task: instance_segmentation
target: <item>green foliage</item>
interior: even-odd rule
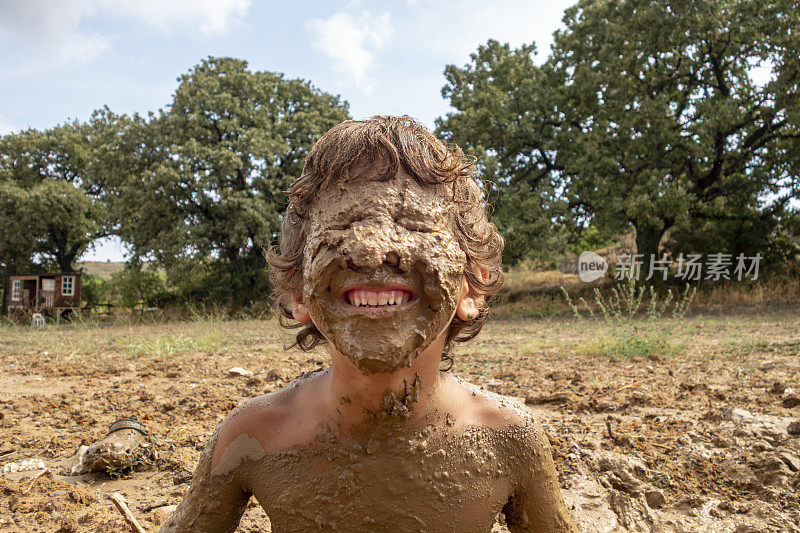
[[[12,269],[31,268],[35,263],[42,268],[54,267],[65,272],[73,271],[75,261],[94,240],[106,234],[102,207],[102,187],[91,178],[91,150],[87,139],[88,131],[86,126],[74,122],[45,131],[29,130],[0,137],[0,203],[4,207],[0,216],[0,233],[9,236],[9,242],[0,246],[0,264]]]
[[[248,71],[246,62],[230,58],[208,58],[182,77],[170,108],[151,118],[144,134],[146,161],[154,161],[120,183],[117,194],[121,225],[119,235],[132,246],[136,258],[153,259],[165,268],[171,282],[179,285],[189,297],[227,302],[237,308],[268,297],[269,289],[265,269],[264,249],[275,243],[285,200],[283,191],[300,175],[305,157],[318,135],[348,117],[347,104],[301,80],[285,79],[281,74]]]
[[[796,74],[786,69],[795,62],[800,20],[791,2],[681,1],[628,0],[623,2],[580,2],[565,13],[566,29],[556,35],[552,54],[544,68],[550,70],[557,82],[554,103],[564,117],[553,147],[563,165],[571,202],[582,201],[594,212],[597,223],[609,227],[628,222],[636,227],[639,253],[654,254],[665,229],[707,217],[708,205],[735,194],[744,200],[779,191],[779,184],[797,178],[797,166],[787,170],[783,142],[795,133],[800,123],[787,120],[786,111],[797,106]],[[754,65],[772,66],[772,79],[761,88],[752,81],[750,71]],[[734,208],[727,214],[733,218],[743,216]]]
[[[443,95],[457,111],[437,120],[437,133],[447,141],[454,142],[478,158],[478,173],[487,190],[489,200],[493,207],[492,219],[506,240],[504,263],[513,265],[537,252],[541,258],[554,250],[563,251],[566,244],[563,228],[566,205],[558,197],[550,174],[554,169],[545,139],[552,135],[550,126],[540,119],[545,113],[546,82],[533,62],[534,45],[511,50],[509,46],[491,40],[471,55],[471,62],[462,69],[452,65],[447,66],[444,73],[447,83],[442,90]]]
[[[576,243],[571,249],[574,254],[579,254],[585,251],[593,251],[613,245],[616,241],[613,238],[603,235],[599,229],[593,226],[590,226],[581,230]]]
[[[81,290],[82,306],[92,308],[102,304],[109,303],[112,296],[110,282],[100,276],[83,273],[81,280]]]
[[[706,250],[713,253],[729,253],[735,259],[740,253],[749,258],[761,253],[760,272],[781,270],[797,257],[800,250],[791,237],[792,232],[792,219],[798,217],[797,213],[787,213],[782,202],[777,205],[759,208],[756,202],[744,202],[736,203],[734,197],[723,199],[706,207],[704,217],[692,220],[687,224],[674,229],[664,243],[665,249],[670,251],[673,257],[683,254],[693,253]]]
[[[604,298],[598,287],[593,289],[594,301],[600,315],[605,321],[626,322],[632,321],[637,314],[644,310],[647,319],[652,320],[660,319],[668,310],[673,318],[680,319],[684,317],[696,294],[696,288],[690,287],[688,283],[676,301],[671,288],[667,290],[664,298],[660,297],[652,285],[638,287],[636,278],[631,278],[623,283],[618,282]],[[564,287],[560,286],[561,291],[574,316],[579,319],[586,318],[581,313],[579,307],[572,300],[568,292]],[[584,298],[580,297],[577,302],[583,305],[589,317],[594,317],[596,312],[592,309]],[[645,308],[642,307],[643,301],[649,302]],[[643,300],[646,293],[647,299]]]
[[[109,291],[115,302],[125,308],[131,309],[138,306],[150,307],[158,305],[168,294],[163,274],[155,272],[144,270],[141,264],[131,263],[122,270],[113,274],[109,283]]]
[[[661,329],[630,323],[622,323],[615,326],[611,331],[609,337],[599,339],[595,345],[596,354],[614,358],[626,358],[656,356],[672,356],[678,351],[669,341],[668,335]]]
[[[657,468],[651,471],[648,481],[655,486],[663,489],[667,489],[671,488],[673,483],[671,475],[667,469],[665,462],[661,462]]]
[[[534,248],[537,233],[550,225],[579,227],[588,221],[608,233],[636,227],[638,252],[645,254],[645,263],[657,250],[665,231],[674,226],[700,232],[701,221],[714,217],[721,209],[729,217],[726,228],[753,216],[741,206],[765,209],[757,200],[766,197],[784,197],[770,204],[777,217],[787,208],[786,196],[800,191],[800,92],[798,86],[800,35],[800,15],[790,0],[745,1],[627,0],[616,2],[582,0],[565,12],[565,29],[556,33],[550,58],[539,68],[532,61],[533,44],[514,49],[491,40],[479,49],[464,68],[446,67],[443,93],[455,110],[437,124],[443,137],[465,144],[477,155],[488,155],[482,178],[496,183],[501,198],[507,187],[513,205],[528,217],[532,235],[517,237],[518,228],[507,227],[514,249]],[[755,66],[770,69],[770,78],[762,85],[750,78]],[[750,235],[763,243],[774,234],[757,230]]]
[[[13,183],[0,181],[0,232],[4,236],[0,240],[0,265],[6,272],[25,271],[30,269],[38,248],[36,239],[39,234],[41,221],[32,207],[34,202],[32,196],[29,192]]]

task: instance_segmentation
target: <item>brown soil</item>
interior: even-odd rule
[[[597,354],[592,340],[607,333],[603,325],[569,320],[492,320],[476,341],[456,351],[454,372],[491,390],[524,401],[542,419],[552,442],[565,496],[577,522],[588,531],[800,531],[800,436],[788,434],[787,426],[800,415],[800,321],[797,307],[777,310],[746,310],[720,319],[700,316],[678,323],[662,322],[678,352],[674,355],[619,359]],[[45,329],[0,327],[0,466],[32,458],[44,460],[46,472],[35,470],[0,475],[0,531],[126,531],[126,524],[106,495],[120,491],[145,529],[156,530],[183,495],[201,450],[217,423],[242,400],[281,387],[301,372],[325,366],[324,351],[312,355],[281,350],[284,339],[272,322],[249,321]],[[126,415],[140,420],[157,439],[159,458],[117,478],[102,474],[65,477],[60,466],[78,447],[101,439],[110,423]],[[268,520],[254,500],[250,503],[239,531],[269,531]],[[254,371],[254,376],[229,376],[232,366]]]

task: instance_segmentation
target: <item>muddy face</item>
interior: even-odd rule
[[[335,348],[352,360],[364,374],[392,372],[407,365],[448,326],[455,312],[466,258],[450,228],[452,204],[447,201],[443,192],[430,185],[421,185],[402,170],[389,181],[355,180],[339,183],[320,193],[311,206],[305,251],[303,299],[316,326]]]

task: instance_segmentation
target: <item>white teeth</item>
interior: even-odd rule
[[[373,307],[391,305],[399,305],[410,300],[412,296],[407,292],[402,290],[382,291],[354,290],[349,295],[349,301],[352,305],[362,307]]]

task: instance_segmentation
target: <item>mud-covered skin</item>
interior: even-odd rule
[[[310,209],[308,233],[305,251],[303,300],[316,326],[327,339],[365,373],[385,373],[406,366],[446,328],[454,314],[459,296],[459,289],[467,258],[450,229],[452,202],[448,203],[443,190],[420,184],[401,169],[391,180],[354,179],[337,183],[314,201]],[[372,312],[363,312],[342,299],[343,291],[356,286],[366,288],[404,287],[413,293],[415,299],[400,306]]]
[[[160,532],[233,532],[237,527],[250,496],[250,492],[246,489],[241,477],[247,473],[244,468],[236,468],[224,474],[212,474],[212,458],[218,442],[221,426],[216,430],[202,454],[187,494],[167,522],[161,528]],[[240,466],[246,466],[243,461]]]
[[[441,386],[448,399],[446,412],[437,408],[418,421],[384,411],[371,413],[362,426],[347,436],[341,434],[333,418],[310,418],[299,424],[292,414],[310,407],[324,389],[330,372],[321,372],[297,381],[291,388],[253,399],[229,416],[217,431],[198,465],[190,492],[162,531],[233,531],[251,494],[255,496],[270,518],[274,531],[439,531],[488,532],[498,512],[505,511],[510,531],[574,531],[571,519],[561,498],[549,444],[539,424],[522,408],[445,374]],[[405,391],[398,391],[395,399],[403,404]],[[414,386],[406,387],[413,396]]]
[[[198,465],[190,491],[162,531],[233,531],[250,496],[254,495],[269,516],[274,531],[439,531],[488,532],[500,510],[505,510],[510,530],[560,532],[574,529],[560,493],[549,445],[540,426],[527,411],[439,371],[447,330],[455,314],[474,317],[477,310],[464,277],[467,260],[451,229],[453,204],[442,187],[421,184],[402,170],[389,179],[353,179],[338,182],[313,199],[307,219],[302,298],[294,294],[297,320],[311,320],[329,342],[332,368],[300,378],[283,390],[250,400],[224,420]],[[399,290],[404,294],[399,304],[377,303],[378,294]],[[347,296],[353,292],[370,293],[368,306]]]

